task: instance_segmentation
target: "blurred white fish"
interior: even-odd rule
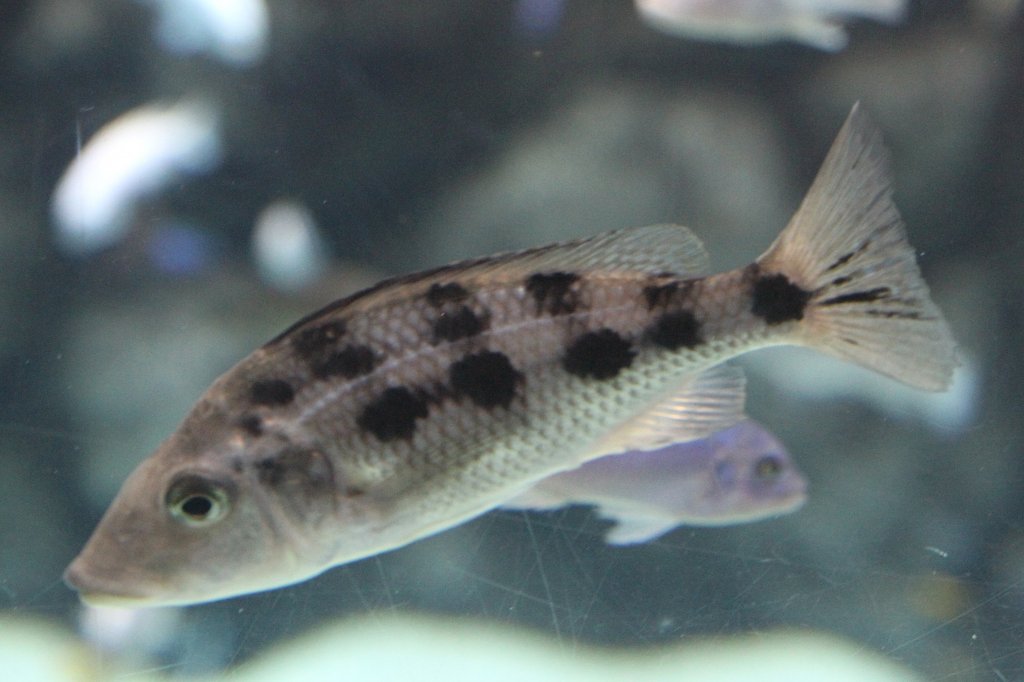
[[[926,424],[938,434],[949,437],[961,435],[974,424],[979,406],[982,378],[976,361],[965,353],[960,356],[961,365],[955,369],[950,389],[942,393],[925,393],[880,380],[872,373],[845,363],[839,363],[805,353],[780,348],[773,349],[770,362],[751,362],[748,366],[749,371],[763,375],[782,390],[804,400],[824,401],[850,399],[864,403],[894,418],[901,419],[916,419]]]
[[[846,18],[863,17],[889,23],[898,22],[905,14],[905,0],[634,0],[640,16],[652,26],[666,33],[693,38],[748,44],[760,44],[783,40],[792,40],[827,51],[839,51],[847,45],[848,37],[840,22]]]
[[[129,111],[105,125],[86,144],[68,167],[56,187],[52,200],[52,209],[57,231],[56,238],[60,248],[70,255],[85,255],[116,243],[126,230],[136,203],[143,197],[157,192],[183,174],[200,174],[209,171],[219,163],[221,147],[217,113],[209,104],[193,100],[186,100],[172,105],[148,105]]]
[[[781,443],[769,432],[752,420],[746,420],[707,438],[686,443],[678,443],[652,451],[638,451],[591,460],[576,469],[551,476],[503,506],[526,509],[553,509],[571,504],[596,505],[601,516],[616,522],[605,538],[611,544],[632,544],[652,540],[681,525],[715,526],[758,520],[795,511],[806,501],[807,482]]]
[[[173,608],[163,609],[136,609],[83,605],[79,615],[79,631],[83,640],[100,651],[126,658],[145,659],[153,656],[170,642],[181,626],[181,610]]]
[[[169,52],[180,55],[207,53],[227,63],[238,66],[250,65],[260,60],[265,52],[269,30],[269,14],[264,0],[139,0],[152,5],[159,14],[156,32],[159,43]]]
[[[314,218],[308,209],[294,201],[280,200],[267,205],[257,218],[252,237],[252,253],[262,279],[273,288],[287,292],[294,292],[307,287],[323,275],[328,265],[326,256],[327,250],[319,234]]]

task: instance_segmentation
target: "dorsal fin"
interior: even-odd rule
[[[619,271],[650,274],[672,273],[680,277],[694,277],[705,274],[708,268],[709,257],[699,238],[687,228],[673,224],[658,224],[607,232],[583,239],[554,244],[524,251],[498,255],[476,263],[465,269],[464,274],[470,278],[488,274],[504,279],[504,272],[513,278],[545,271],[568,271],[581,274],[606,271]]]
[[[312,322],[338,317],[375,308],[383,302],[394,300],[400,288],[409,288],[409,295],[418,295],[426,292],[434,284],[446,285],[453,282],[472,283],[490,280],[497,282],[511,282],[523,280],[533,274],[551,272],[586,274],[605,272],[641,273],[654,275],[669,274],[680,277],[695,277],[706,273],[709,261],[708,255],[699,238],[682,225],[658,224],[602,233],[588,238],[462,261],[417,273],[387,279],[371,287],[336,301],[301,319],[265,345],[273,345],[292,332]]]

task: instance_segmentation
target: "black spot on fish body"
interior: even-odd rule
[[[465,395],[477,406],[487,409],[498,407],[508,407],[515,397],[517,385],[524,377],[512,364],[508,357],[500,352],[487,350],[468,355],[453,363],[449,370],[449,379],[456,395]]]
[[[264,347],[271,347],[292,336],[304,327],[322,318],[339,315],[343,311],[355,304],[393,288],[417,284],[427,279],[457,273],[475,265],[495,262],[495,257],[481,257],[417,272],[384,279],[376,284],[337,300],[299,319],[264,345]],[[448,285],[438,285],[444,287]]]
[[[426,280],[437,278],[452,279],[469,270],[482,266],[489,266],[521,257],[527,253],[544,251],[546,247],[540,247],[522,252],[475,258],[422,271],[385,279],[371,286],[332,302],[302,317],[263,345],[264,348],[270,348],[305,332],[304,328],[311,325],[324,318],[342,316],[352,306],[394,288],[421,284]],[[446,295],[452,297],[460,290],[466,290],[458,284],[458,289],[450,288],[450,284],[436,282],[429,287],[427,292],[436,285],[443,291],[438,295],[443,299]]]
[[[442,312],[435,322],[433,329],[433,343],[450,342],[479,335],[487,327],[487,320],[473,312],[468,306],[463,305],[453,312]]]
[[[693,348],[703,342],[700,332],[700,324],[690,310],[679,310],[666,313],[658,318],[647,330],[647,338],[657,345],[673,351],[682,348]]]
[[[279,453],[256,461],[254,466],[257,477],[261,484],[273,490],[277,501],[285,511],[296,518],[306,521],[322,519],[328,516],[333,507],[336,493],[333,467],[326,455],[317,449],[290,446]]]
[[[257,460],[254,465],[260,482],[273,487],[278,487],[292,479],[296,481],[304,481],[306,485],[312,484],[316,487],[324,485],[331,476],[331,467],[324,454],[315,449],[289,446],[280,453]]]
[[[424,418],[428,415],[427,403],[423,398],[415,395],[407,388],[399,386],[386,389],[378,398],[366,406],[357,420],[358,427],[374,435],[381,442],[388,442],[400,439],[409,440],[415,432],[417,419]]]
[[[247,433],[254,438],[259,437],[263,434],[263,423],[261,417],[255,414],[247,414],[240,419],[239,426]]]
[[[278,486],[285,474],[285,468],[276,456],[274,457],[267,457],[256,461],[254,466],[260,481],[273,487]]]
[[[586,333],[577,338],[568,348],[563,359],[563,368],[572,375],[603,380],[614,378],[624,369],[630,366],[636,354],[630,342],[612,329],[604,328],[596,331]]]
[[[662,307],[668,304],[674,297],[679,287],[679,281],[667,282],[669,283],[651,285],[644,287],[643,293],[648,311],[657,307]]]
[[[881,299],[888,298],[892,292],[888,287],[879,287],[873,289],[841,295],[830,298],[821,302],[820,305],[825,306],[836,305],[850,303],[868,303],[877,301]]]
[[[652,284],[644,287],[642,292],[648,311],[657,308],[664,308],[670,305],[682,303],[690,294],[693,285],[692,280],[682,280],[676,279],[671,281]]]
[[[772,325],[792,321],[801,320],[811,294],[793,283],[783,274],[757,276],[753,284],[751,310],[753,314],[764,319],[767,324]]]
[[[337,375],[351,379],[371,373],[378,364],[379,359],[372,349],[363,345],[348,345],[338,351],[331,353],[322,360],[316,362],[313,367],[313,373],[321,379]]]
[[[330,322],[298,332],[292,341],[292,346],[298,355],[306,360],[321,358],[328,354],[337,346],[338,342],[345,334],[347,325],[344,320],[335,320]]]
[[[440,308],[447,303],[461,303],[469,296],[469,292],[460,284],[452,282],[443,284],[437,283],[432,284],[425,294],[425,298],[430,305],[436,308]]]
[[[286,381],[277,379],[255,381],[250,388],[250,401],[255,405],[278,406],[286,405],[292,402],[295,396],[294,388]]]
[[[447,383],[440,381],[431,381],[429,384],[417,387],[412,391],[414,396],[429,406],[440,405],[446,401],[456,399],[458,396],[452,387]]]
[[[553,272],[551,273],[535,273],[526,280],[525,289],[535,299],[538,313],[547,313],[551,315],[558,315],[569,314],[575,311],[579,304],[579,294],[571,288],[580,278],[579,274],[567,272]]]

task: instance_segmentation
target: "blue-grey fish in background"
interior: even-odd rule
[[[465,521],[514,498],[543,479],[602,456],[706,437],[743,419],[743,383],[737,372],[718,367],[727,359],[761,347],[797,344],[852,361],[921,389],[944,390],[956,364],[953,338],[920,275],[892,196],[886,156],[879,133],[855,106],[800,207],[776,241],[753,264],[705,277],[707,257],[698,239],[684,227],[661,225],[616,231],[582,240],[469,261],[383,282],[303,318],[216,380],[170,437],[132,473],[64,578],[87,602],[136,606],[201,602],[294,583],[341,564],[398,547]]]
[[[666,33],[694,38],[755,45],[786,39],[797,41],[823,50],[836,51],[843,49],[849,40],[841,22],[851,18],[863,17],[892,24],[902,19],[906,12],[906,0],[634,0],[640,16],[651,25]]]
[[[806,500],[807,482],[781,443],[760,425],[748,419],[703,439],[670,445],[651,451],[638,451],[602,457],[585,463],[576,469],[548,477],[502,506],[523,509],[554,509],[570,504],[595,505],[600,516],[615,522],[605,537],[610,544],[633,544],[652,540],[681,525],[716,526],[759,520],[796,511]]]

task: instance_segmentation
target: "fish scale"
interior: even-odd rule
[[[297,582],[336,565],[402,546],[537,490],[551,490],[556,475],[562,501],[593,500],[622,526],[613,537],[634,542],[668,530],[688,508],[714,509],[723,523],[763,513],[762,498],[743,512],[752,491],[703,506],[670,500],[673,487],[659,486],[664,519],[642,492],[610,480],[644,466],[658,470],[648,481],[679,480],[679,496],[702,494],[695,482],[712,480],[706,463],[687,474],[667,458],[630,455],[715,435],[743,420],[744,378],[723,361],[756,348],[787,343],[802,345],[854,362],[922,389],[943,390],[957,361],[951,332],[928,294],[892,199],[887,160],[878,132],[855,106],[799,210],[771,247],[751,265],[704,277],[708,257],[696,236],[681,226],[657,225],[606,233],[582,240],[467,261],[385,281],[301,319],[215,381],[172,436],[130,476],[65,578],[86,599],[97,603],[168,604],[205,601]],[[717,441],[737,461],[748,461],[767,440],[755,428],[753,439],[732,435]],[[596,474],[574,475],[590,461],[609,457]]]

